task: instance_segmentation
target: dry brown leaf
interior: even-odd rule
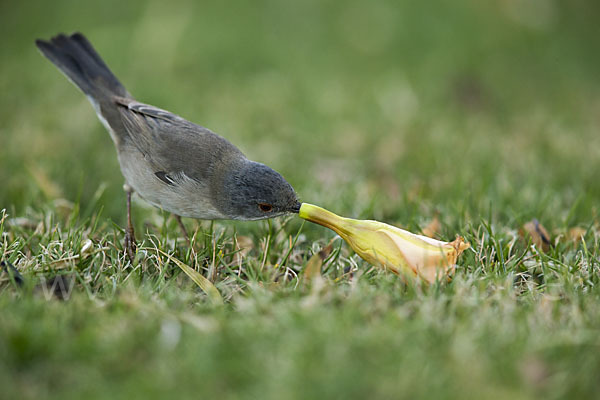
[[[539,249],[540,249],[544,252],[548,252],[552,245],[548,231],[544,227],[536,218],[524,224],[520,232],[521,236],[526,239],[531,238],[532,243]]]
[[[314,279],[321,276],[321,268],[324,262],[331,253],[333,248],[333,239],[329,244],[311,257],[308,261],[305,267],[304,272],[304,279],[307,283]]]

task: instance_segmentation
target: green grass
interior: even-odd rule
[[[600,389],[600,282],[598,204],[600,196],[600,134],[600,68],[598,6],[592,2],[519,1],[486,3],[473,0],[424,2],[292,1],[169,3],[150,1],[85,3],[65,0],[50,2],[1,3],[0,16],[0,58],[0,258],[15,265],[26,281],[21,289],[4,273],[0,275],[0,398],[153,398],[164,397],[246,399],[331,398],[499,398],[593,398]],[[194,237],[191,249],[172,218],[137,201],[133,210],[140,248],[135,262],[128,262],[122,250],[125,203],[121,176],[112,143],[84,97],[34,48],[33,39],[76,30],[84,31],[120,79],[138,99],[172,111],[223,134],[252,158],[276,168],[293,184],[303,200],[355,218],[377,219],[418,233],[437,215],[441,223],[440,240],[463,235],[473,247],[462,255],[453,281],[427,287],[370,267],[337,238],[319,280],[308,285],[302,277],[308,259],[335,238],[334,233],[292,217],[265,222],[184,221]],[[225,301],[223,306],[211,301],[165,253],[210,278]],[[519,232],[534,217],[549,230],[553,247],[544,253]],[[69,294],[62,300],[50,289],[59,275]],[[572,228],[583,228],[583,241],[571,236]]]

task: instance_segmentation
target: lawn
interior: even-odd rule
[[[313,398],[550,399],[594,398],[600,391],[600,228],[597,203],[600,196],[600,92],[599,5],[590,1],[385,1],[268,1],[198,2],[122,1],[86,2],[62,0],[50,2],[3,2],[0,7],[0,184],[0,259],[14,266],[25,282],[17,284],[14,271],[0,273],[0,399],[152,398],[297,399]],[[330,231],[292,216],[257,222],[183,220],[193,237],[189,244],[170,215],[136,200],[133,207],[139,250],[133,262],[124,256],[122,246],[126,219],[123,183],[113,144],[87,101],[35,48],[34,40],[73,30],[85,33],[120,80],[137,99],[177,113],[226,137],[250,157],[281,172],[304,200],[352,218],[375,219],[418,233],[428,230],[441,241],[463,236],[472,246],[460,257],[452,281],[427,285],[371,267]],[[331,242],[332,251],[323,264],[320,278],[308,280],[304,273],[308,260]],[[181,270],[181,263],[213,282],[219,296],[209,296]],[[544,227],[548,242],[538,240]]]

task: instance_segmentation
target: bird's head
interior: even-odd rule
[[[286,214],[299,212],[300,203],[292,186],[277,172],[266,165],[247,160],[242,165],[225,175],[220,193],[218,206],[224,214],[233,219],[248,220],[256,220],[276,217]]]

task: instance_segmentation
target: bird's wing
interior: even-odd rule
[[[136,101],[128,98],[116,97],[115,102],[120,105],[127,108],[129,111],[148,117],[169,122],[173,124],[196,125],[181,117],[168,111],[161,109],[157,107],[142,103]]]
[[[227,157],[244,155],[233,145],[225,139],[206,128],[190,122],[181,117],[162,109],[125,98],[116,98],[123,124],[133,144],[144,156],[156,170],[157,177],[167,183],[182,173],[191,178],[204,183],[214,171],[216,162]]]

